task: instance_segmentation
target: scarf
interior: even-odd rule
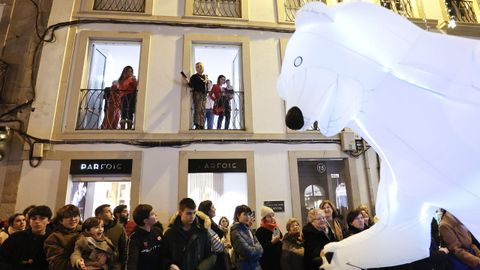
[[[267,223],[263,221],[261,221],[261,227],[265,228],[266,229],[267,229],[273,233],[275,228],[278,228],[278,225],[275,223]]]

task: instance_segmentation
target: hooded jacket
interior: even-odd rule
[[[189,231],[184,231],[181,221],[180,215],[176,214],[172,218],[167,230],[164,235],[163,243],[164,243],[163,253],[167,270],[173,263],[183,270],[208,270],[214,267],[216,259],[215,255],[211,251],[211,245],[207,229],[200,224],[197,216],[194,220]]]

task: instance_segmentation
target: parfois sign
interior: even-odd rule
[[[132,159],[114,159],[112,160],[71,160],[70,174],[75,175],[103,175],[107,174],[110,175],[122,175],[131,174],[132,170]]]

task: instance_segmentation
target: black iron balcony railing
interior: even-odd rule
[[[143,13],[145,12],[145,1],[147,0],[94,0],[94,5],[93,10],[106,11],[132,12]]]
[[[98,130],[102,129],[106,130],[123,129],[135,130],[135,120],[136,92],[130,92],[115,90],[110,90],[110,88],[103,89],[80,89],[80,104],[79,104],[76,130]]]
[[[317,2],[321,0],[284,0],[285,18],[286,22],[294,22],[295,20],[295,16],[298,10],[304,5],[308,2]],[[320,1],[326,4],[326,0],[322,0]]]
[[[413,12],[412,5],[410,0],[380,0],[380,4],[384,7],[391,10],[396,13],[400,15],[408,18],[412,18],[414,17]]]
[[[450,18],[460,22],[474,23],[478,22],[477,21],[473,6],[473,1],[465,0],[446,0],[445,2],[447,6],[447,10]]]
[[[242,14],[241,13],[241,0],[194,0],[193,5],[193,15],[200,16],[228,17],[241,18]]]
[[[245,130],[244,117],[244,91],[234,91],[233,95],[229,101],[227,101],[230,106],[230,110],[226,109],[224,113],[215,114],[213,109],[214,101],[207,99],[206,111],[204,128],[207,129],[239,130]],[[191,98],[191,112],[190,114],[191,118],[190,129],[194,129],[194,125],[193,121],[194,117],[194,105],[193,98]],[[209,125],[208,121],[211,121]],[[191,97],[193,97],[191,92]],[[219,120],[221,122],[219,125]],[[209,116],[211,117],[209,120]]]

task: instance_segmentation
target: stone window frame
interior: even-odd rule
[[[244,100],[244,130],[194,130],[190,129],[193,119],[190,119],[191,98],[190,89],[185,82],[182,86],[181,97],[180,128],[180,132],[191,133],[213,133],[236,134],[249,134],[253,133],[252,105],[250,55],[250,39],[246,36],[198,34],[184,34],[183,43],[184,47],[182,69],[188,74],[195,74],[192,63],[193,61],[193,44],[201,44],[236,45],[241,47],[241,69]]]
[[[147,89],[148,59],[151,34],[146,32],[130,33],[125,33],[101,31],[91,31],[87,30],[78,32],[75,36],[73,44],[72,60],[71,64],[67,64],[68,73],[64,87],[59,91],[65,91],[65,106],[62,102],[58,103],[57,111],[65,113],[56,114],[54,133],[62,137],[66,135],[74,135],[75,138],[91,138],[92,135],[98,138],[111,138],[111,134],[121,134],[127,137],[132,137],[137,134],[143,133],[145,112],[144,114],[144,107]],[[90,57],[89,46],[91,40],[106,41],[114,41],[140,42],[141,46],[140,50],[139,69],[137,73],[138,81],[138,91],[136,107],[135,124],[135,130],[76,130],[77,118],[80,95],[80,89],[88,83],[89,55]]]

